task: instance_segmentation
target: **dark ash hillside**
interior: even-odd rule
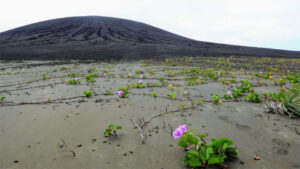
[[[167,56],[231,56],[259,56],[282,57],[300,57],[300,52],[249,47],[212,43],[197,41],[180,36],[149,25],[143,23],[122,19],[108,17],[94,16],[88,16],[84,17],[73,17],[50,20],[32,24],[0,33],[0,59],[8,60],[21,59],[110,59],[114,58],[139,59]]]

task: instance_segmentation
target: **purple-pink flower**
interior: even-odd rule
[[[179,127],[182,131],[183,133],[187,132],[185,123],[184,125],[179,125]]]
[[[75,81],[79,80],[77,79],[79,78],[75,77]]]
[[[259,74],[262,74],[264,72],[260,71]]]
[[[142,75],[140,75],[140,79],[143,79],[145,77]]]
[[[218,76],[222,75],[220,74],[222,73],[218,72]]]
[[[130,72],[129,77],[132,77],[132,74]]]
[[[143,80],[140,80],[137,82],[142,83],[143,83]]]
[[[232,95],[232,91],[230,89],[227,93],[228,95]]]
[[[105,72],[103,75],[105,78],[107,76]]]
[[[179,138],[181,138],[183,133],[187,132],[185,123],[184,125],[179,125],[179,126],[172,134],[174,139]]]
[[[118,91],[118,95],[121,96],[123,95],[123,91]]]

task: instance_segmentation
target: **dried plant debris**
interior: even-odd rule
[[[58,147],[61,153],[62,152],[71,152],[74,157],[76,156],[76,154],[73,150],[69,148],[63,139],[61,139],[61,143],[63,144],[58,143]]]
[[[265,107],[264,112],[267,113],[278,114],[287,115],[291,118],[294,118],[295,117],[293,113],[289,112],[286,107],[285,107],[281,104],[280,103],[278,104],[274,102],[269,103],[271,104],[265,105]]]

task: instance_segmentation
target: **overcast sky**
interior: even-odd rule
[[[90,15],[109,16],[129,19],[146,23],[180,35],[197,40],[223,43],[243,45],[283,49],[296,50],[300,50],[300,0],[79,0],[1,0],[0,5],[0,32],[35,22],[61,17]]]

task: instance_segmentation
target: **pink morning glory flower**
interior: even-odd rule
[[[183,133],[187,132],[186,127],[186,125],[179,125],[179,126],[172,134],[174,139],[179,138],[181,138]]]
[[[262,74],[264,72],[260,71],[259,74]]]
[[[79,80],[77,79],[79,78],[75,77],[75,81]]]
[[[130,72],[129,77],[132,77],[132,74]]]
[[[179,127],[181,129],[183,133],[187,132],[185,123],[184,125],[179,125],[178,129]]]
[[[183,137],[182,136],[182,131],[181,130],[177,128],[172,134],[174,139],[179,138]]]
[[[143,81],[141,80],[137,81],[140,83],[143,83]]]
[[[118,95],[121,96],[122,96],[123,92],[124,91],[118,91]]]
[[[143,79],[145,77],[142,75],[140,75],[140,79]]]
[[[218,76],[220,76],[220,72],[218,72]]]
[[[107,76],[105,72],[103,75],[105,78]]]
[[[228,95],[232,95],[232,91],[229,90],[227,93]]]

